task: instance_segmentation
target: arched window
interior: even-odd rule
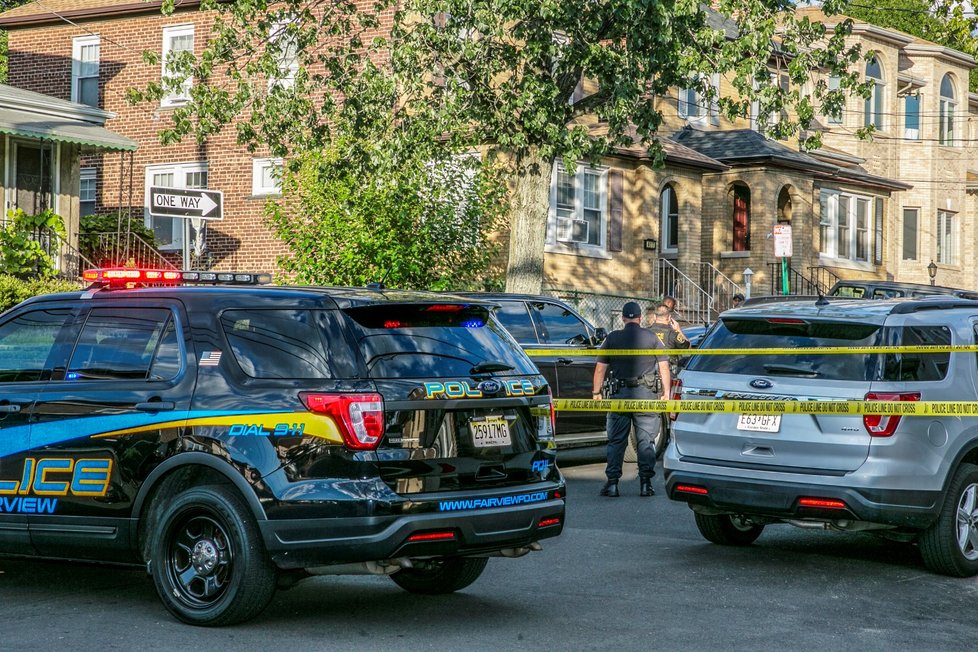
[[[733,197],[732,230],[733,235],[732,246],[732,251],[750,251],[750,227],[751,195],[750,190],[746,185],[736,184],[732,190]]]
[[[956,137],[954,114],[956,105],[954,84],[953,79],[950,74],[945,74],[941,82],[940,89],[939,134],[939,143],[943,145],[954,146]]]
[[[678,235],[679,227],[679,206],[677,194],[672,184],[667,184],[663,189],[661,194],[660,219],[660,238],[663,252],[674,252],[678,250],[679,239]]]
[[[865,72],[866,80],[872,84],[870,97],[865,100],[864,121],[864,127],[872,126],[878,130],[883,130],[884,100],[884,88],[882,67],[877,57],[874,56],[867,61]]]

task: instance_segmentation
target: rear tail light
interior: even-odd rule
[[[889,437],[894,433],[901,418],[899,415],[864,415],[863,420],[865,428],[870,435],[876,437]],[[910,401],[919,401],[921,396],[919,392],[905,393],[871,392],[865,395],[865,401],[887,401],[891,402]]]
[[[549,413],[551,430],[551,434],[555,436],[556,430],[556,415],[553,400],[553,396],[552,391],[548,385]]]
[[[538,527],[542,528],[557,525],[561,523],[561,519],[557,517],[548,518],[542,519],[538,522]]]
[[[378,446],[384,433],[384,408],[382,395],[376,393],[364,394],[334,394],[301,392],[299,396],[305,406],[310,411],[332,417],[347,447],[354,450],[373,450]]]
[[[708,489],[704,487],[693,485],[677,484],[674,488],[674,492],[702,495],[708,495]]]
[[[419,533],[411,535],[407,538],[407,542],[423,542],[455,540],[455,535],[454,531],[436,531],[432,532]]]
[[[683,383],[679,378],[673,378],[671,385],[671,400],[681,400]],[[669,418],[674,422],[678,417],[679,413],[673,412],[669,414]]]

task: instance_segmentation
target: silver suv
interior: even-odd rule
[[[851,531],[873,531],[893,539],[918,542],[925,564],[935,572],[956,576],[978,575],[978,418],[949,416],[751,415],[729,413],[681,414],[673,425],[673,438],[663,460],[669,498],[689,503],[702,536],[716,544],[749,545],[760,535],[765,525],[785,522],[804,527]],[[799,350],[778,355],[694,356],[679,378],[682,399],[917,401],[978,401],[978,363],[975,352],[815,354]],[[742,349],[852,346],[974,345],[978,340],[978,302],[949,297],[932,297],[913,300],[789,302],[728,310],[705,337],[700,348]]]

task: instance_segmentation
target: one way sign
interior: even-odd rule
[[[156,217],[176,217],[199,218],[211,220],[223,220],[223,195],[221,191],[197,189],[186,189],[159,187],[150,187],[149,215]]]

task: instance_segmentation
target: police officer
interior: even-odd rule
[[[608,413],[606,422],[608,438],[606,474],[607,481],[599,494],[616,498],[620,495],[618,483],[622,473],[622,465],[631,425],[635,424],[641,496],[653,496],[652,478],[654,474],[655,456],[654,441],[661,425],[659,413]],[[598,355],[593,380],[593,399],[602,398],[602,388],[609,373],[618,389],[610,399],[667,399],[668,388],[672,385],[668,357],[653,355],[632,355],[614,356]],[[611,332],[602,345],[602,349],[628,349],[639,350],[662,349],[663,345],[653,333],[641,326],[641,308],[636,302],[627,302],[622,309],[624,328]],[[658,397],[654,390],[656,369],[659,374],[663,393]]]

